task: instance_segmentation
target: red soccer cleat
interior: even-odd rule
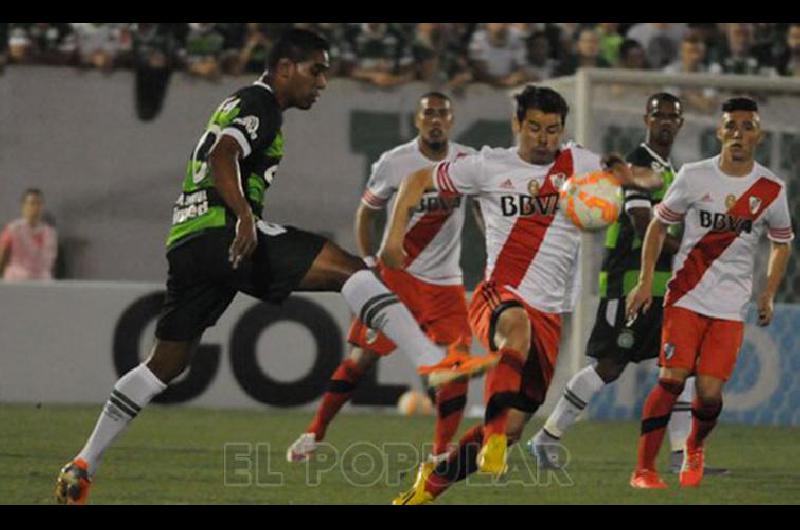
[[[687,445],[685,449],[685,454],[683,466],[680,473],[679,479],[681,487],[695,487],[699,485],[703,477],[704,467],[704,452],[702,447],[691,449]]]
[[[636,469],[631,476],[630,483],[631,487],[641,489],[663,489],[667,488],[667,484],[661,479],[657,471],[648,469]]]

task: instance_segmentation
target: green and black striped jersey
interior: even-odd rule
[[[261,218],[265,192],[272,182],[279,163],[283,155],[284,140],[281,132],[282,113],[271,88],[260,80],[239,90],[223,101],[210,118],[205,130],[191,154],[186,170],[181,193],[173,208],[172,226],[166,241],[167,247],[171,247],[210,228],[218,227],[235,222],[235,215],[226,205],[214,186],[214,177],[207,163],[207,157],[211,149],[223,134],[233,137],[241,147],[242,152],[239,163],[242,190],[255,215]]]
[[[623,209],[625,213],[620,215],[619,219],[606,230],[605,251],[599,278],[599,295],[604,298],[619,298],[627,295],[637,283],[640,272],[642,239],[637,236],[632,222],[627,212],[634,208],[651,208],[662,200],[668,188],[675,178],[675,172],[670,161],[664,159],[643,142],[627,156],[627,161],[636,166],[651,168],[663,178],[663,187],[652,191],[647,191],[636,188],[624,188],[624,198]],[[656,262],[652,294],[656,297],[663,297],[666,290],[666,285],[671,276],[671,268],[672,256],[662,254]],[[678,224],[670,228],[670,233],[680,229]]]

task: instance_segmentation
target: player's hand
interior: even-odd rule
[[[382,250],[379,255],[381,261],[387,268],[398,270],[402,269],[405,262],[406,254],[402,246],[403,245],[387,245]]]
[[[229,260],[232,264],[233,269],[237,269],[242,259],[247,258],[255,249],[257,245],[257,240],[255,219],[252,214],[246,214],[238,217],[236,225],[236,235],[229,249]]]
[[[758,326],[768,326],[771,322],[774,310],[773,303],[773,297],[769,292],[764,292],[759,297],[757,302],[758,312]]]
[[[649,168],[629,165],[620,155],[615,153],[608,153],[601,160],[602,167],[613,174],[622,186],[635,187],[641,188],[647,190],[654,190],[660,188],[663,184],[662,178]]]
[[[652,289],[650,285],[638,283],[628,295],[626,299],[626,321],[631,324],[637,317],[640,311],[645,312],[649,309],[652,303]]]

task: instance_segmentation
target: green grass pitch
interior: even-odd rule
[[[285,450],[311,419],[311,413],[272,411],[219,411],[151,406],[144,411],[106,454],[89,501],[95,504],[385,504],[412,483],[417,459],[432,436],[433,418],[361,413],[340,415],[331,426],[326,442],[314,463],[290,464],[285,461]],[[509,473],[501,484],[479,475],[448,490],[436,504],[796,504],[800,499],[800,430],[793,428],[761,427],[721,424],[711,436],[707,463],[732,469],[728,476],[706,478],[699,489],[680,490],[675,475],[664,474],[671,489],[659,491],[636,491],[627,485],[634,462],[638,428],[637,422],[579,422],[564,440],[571,456],[567,474],[539,473],[520,444],[511,449]],[[0,502],[10,504],[50,504],[58,468],[78,451],[93,427],[101,406],[83,406],[0,404]],[[534,419],[525,431],[526,440],[542,422]],[[478,420],[466,418],[459,432]],[[666,463],[665,447],[659,460],[662,470]]]

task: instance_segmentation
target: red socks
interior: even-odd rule
[[[642,413],[641,433],[638,448],[637,469],[655,469],[655,459],[661,446],[673,405],[682,391],[684,385],[676,380],[659,379],[658,383],[649,394],[645,402]]]
[[[426,482],[425,489],[435,497],[439,495],[451,485],[456,482],[464,479],[470,474],[477,471],[476,459],[484,437],[484,431],[483,426],[479,424],[468,430],[459,441],[458,448],[452,452],[447,460],[439,464]]]
[[[355,362],[348,358],[343,361],[334,373],[328,384],[328,388],[314,418],[306,431],[315,434],[316,442],[323,439],[329,423],[351,396],[362,376],[363,372]]]
[[[499,353],[501,357],[499,363],[486,375],[485,398],[487,404],[484,422],[484,432],[487,438],[492,434],[505,434],[510,401],[519,393],[521,388],[522,372],[526,360],[523,354],[518,351],[508,348],[503,348]]]
[[[715,426],[722,409],[722,402],[717,400],[704,402],[699,400],[699,398],[695,398],[692,409],[692,428],[687,440],[687,446],[691,449],[702,447],[704,440]]]
[[[434,444],[432,451],[435,456],[446,452],[451,441],[457,430],[463,415],[467,400],[468,382],[462,382],[453,382],[442,386],[436,394],[436,410],[437,416],[435,425]]]

